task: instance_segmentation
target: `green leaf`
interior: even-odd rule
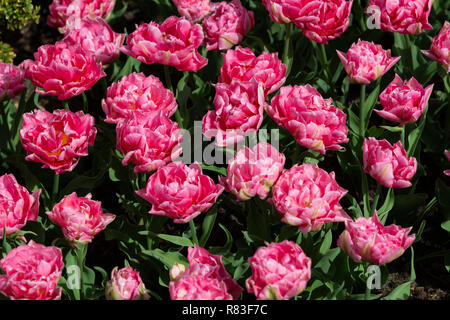
[[[314,268],[317,268],[322,270],[325,274],[328,273],[330,267],[332,262],[337,256],[340,252],[340,248],[334,248],[332,249],[327,251],[319,261],[315,264]]]
[[[411,282],[409,281],[402,284],[397,287],[388,295],[380,299],[383,300],[407,300],[410,295],[410,290]]]
[[[95,271],[90,268],[86,266],[83,266],[82,279],[82,292],[83,296],[85,299],[90,297],[94,292],[95,276]]]
[[[159,238],[167,241],[180,246],[184,246],[193,247],[194,245],[190,239],[183,237],[176,236],[165,234],[158,234],[157,237]]]
[[[167,252],[163,251],[160,249],[156,249],[152,250],[145,250],[141,252],[145,255],[151,256],[161,262],[167,267],[170,269],[175,263],[180,263],[185,265],[188,266],[188,263],[186,259],[183,255],[178,252],[170,252],[172,251]]]
[[[214,227],[218,211],[217,206],[214,206],[205,216],[202,225],[202,234],[199,241],[200,246],[203,247],[205,246],[207,242]]]
[[[395,200],[394,193],[394,189],[390,187],[389,191],[388,191],[384,202],[380,209],[378,211],[378,215],[381,221],[382,219],[383,221],[384,222],[387,216],[387,215],[393,207],[394,205]]]
[[[202,163],[202,164],[199,165],[203,168],[201,169],[211,171],[218,173],[223,176],[227,176],[227,169],[225,168],[217,167],[213,165],[207,165]]]
[[[323,255],[330,249],[332,242],[332,233],[330,228],[323,239],[322,243],[319,249],[319,253],[322,255]]]
[[[102,287],[104,287],[109,278],[107,272],[102,268],[98,266],[94,266],[94,269],[98,271],[101,274],[102,278]]]
[[[226,242],[224,246],[222,247],[212,247],[210,248],[210,252],[213,254],[223,255],[228,254],[231,249],[233,243],[233,239],[231,234],[225,226],[219,223],[220,228],[225,232],[226,236]]]
[[[428,104],[424,110],[419,123],[417,127],[413,130],[412,130],[408,136],[408,143],[407,156],[410,157],[414,155],[417,146],[425,126],[426,121],[426,117],[428,109]]]
[[[378,99],[380,88],[380,84],[378,83],[374,90],[369,94],[368,98],[364,100],[364,102],[361,106],[362,110],[363,120],[365,125],[365,129],[367,128],[369,120],[370,117],[373,109]]]

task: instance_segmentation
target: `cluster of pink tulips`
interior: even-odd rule
[[[40,46],[32,59],[17,66],[0,63],[0,101],[14,98],[26,89],[26,78],[34,85],[38,94],[54,96],[64,102],[89,90],[106,75],[105,70],[124,54],[146,64],[161,64],[182,71],[195,73],[209,64],[203,51],[222,50],[223,62],[216,82],[212,84],[216,94],[207,113],[200,115],[203,137],[213,139],[216,146],[231,149],[261,128],[265,115],[290,134],[297,144],[313,152],[333,157],[333,153],[350,147],[348,114],[329,97],[323,95],[311,84],[286,84],[288,66],[278,53],[265,51],[258,56],[252,49],[241,46],[244,38],[258,22],[253,13],[238,0],[215,2],[207,0],[172,0],[180,16],[171,16],[158,23],[154,21],[136,26],[136,30],[127,35],[114,32],[105,20],[113,10],[116,0],[53,0],[47,24],[58,29],[64,36],[59,42]],[[139,199],[151,205],[149,215],[165,216],[177,224],[188,224],[217,204],[219,197],[230,197],[240,203],[263,200],[274,209],[282,223],[298,228],[302,234],[318,232],[328,224],[338,224],[343,230],[336,242],[338,247],[354,261],[383,265],[400,257],[415,240],[410,227],[404,228],[395,224],[384,226],[374,206],[368,216],[351,217],[340,202],[347,193],[335,173],[324,169],[320,163],[288,164],[286,155],[266,141],[238,150],[227,164],[226,175],[215,181],[197,161],[188,165],[178,159],[182,153],[183,136],[180,123],[171,119],[177,115],[179,106],[171,86],[153,75],[133,71],[109,85],[98,107],[103,110],[105,122],[114,126],[116,133],[116,148],[123,154],[122,165],[131,167],[135,174],[146,174],[145,186],[133,190]],[[188,264],[176,263],[170,268],[169,298],[176,300],[238,300],[245,290],[260,300],[269,299],[286,300],[302,294],[312,276],[313,261],[297,242],[283,240],[255,248],[249,258],[250,274],[243,288],[225,268],[221,255],[214,255],[196,243],[187,250]],[[39,163],[43,169],[58,175],[73,171],[94,145],[98,134],[94,117],[85,110],[73,112],[67,107],[49,112],[40,108],[24,113],[19,135],[25,160]],[[62,249],[26,240],[22,234],[23,244],[11,250],[0,262],[0,293],[11,299],[61,299],[62,289],[58,284],[64,268]],[[341,36],[350,26],[353,0],[261,0],[273,22],[279,24],[296,25],[309,40],[323,45]],[[69,245],[75,249],[87,245],[118,216],[119,212],[105,213],[100,202],[89,194],[81,196],[74,192],[53,200],[53,208],[45,213],[50,221],[59,226]],[[360,142],[362,169],[380,185],[389,188],[409,188],[420,161],[406,151],[402,140],[393,143],[370,136],[362,129]],[[421,120],[433,90],[433,84],[424,87],[413,77],[406,79],[395,73],[395,78],[379,95],[380,107],[373,116],[404,126]],[[17,182],[13,174],[0,175],[0,239],[16,234],[30,221],[37,221],[42,189],[31,192]],[[336,51],[352,85],[367,85],[382,77],[400,60],[380,45],[359,39],[344,52]],[[408,1],[370,0],[369,4],[380,8],[381,31],[415,35],[433,27],[428,22],[433,0]],[[113,269],[104,294],[108,300],[145,300],[151,297],[138,271],[129,266]],[[424,54],[450,71],[450,22],[446,22]]]

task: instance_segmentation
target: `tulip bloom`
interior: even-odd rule
[[[198,22],[202,20],[213,11],[215,7],[215,3],[211,3],[210,0],[172,0],[176,7],[180,15],[193,22]]]
[[[444,153],[448,161],[450,162],[450,152],[449,150],[445,150]],[[445,175],[450,176],[450,169],[446,170],[444,172]]]
[[[363,155],[364,171],[372,176],[380,184],[388,188],[406,188],[412,185],[410,181],[416,173],[417,165],[417,160],[413,157],[407,157],[405,149],[400,141],[392,145],[386,140],[378,140],[372,137],[364,139],[363,148]]]
[[[254,15],[252,11],[249,11],[241,4],[240,0],[233,0],[228,3],[224,1],[217,3],[214,9],[214,13],[204,19],[202,25],[205,33],[206,47],[208,51],[213,50],[226,50],[241,42],[243,38],[254,26]]]
[[[76,247],[78,243],[87,243],[91,242],[95,235],[106,228],[107,225],[115,219],[115,215],[107,213],[103,213],[101,206],[101,202],[92,200],[91,198],[91,194],[89,194],[84,197],[78,197],[76,193],[74,192],[69,195],[65,196],[60,202],[55,205],[52,211],[46,213],[52,222],[58,225],[62,228],[63,233],[67,240],[72,246]]]
[[[428,22],[428,18],[431,11],[433,0],[369,0],[369,8],[373,7],[379,9],[380,21],[380,26],[381,30],[389,32],[396,32],[404,34],[416,35],[427,29],[432,29],[432,26]]]
[[[450,71],[450,24],[447,20],[438,34],[435,38],[434,36],[431,46],[429,50],[422,50],[422,53],[429,58],[436,61],[442,65],[446,70],[448,74]]]
[[[267,247],[259,247],[249,261],[252,272],[251,277],[246,280],[246,288],[249,293],[254,293],[258,300],[287,300],[298,295],[304,290],[311,275],[311,259],[305,255],[301,247],[291,241],[286,240],[279,243],[273,243],[267,244]]]
[[[207,65],[208,60],[202,56],[197,50],[203,41],[204,35],[201,26],[193,23],[184,18],[180,18],[175,16],[170,16],[160,25],[154,22],[147,24],[142,24],[132,33],[127,37],[126,46],[121,47],[122,52],[138,60],[147,64],[159,63],[172,66],[181,71],[190,71],[195,72]]]
[[[200,214],[210,209],[214,204],[224,188],[220,185],[216,185],[212,179],[208,176],[203,174],[200,165],[196,162],[188,166],[180,161],[172,162],[158,169],[148,180],[146,187],[135,192],[140,196],[152,204],[152,208],[149,213],[151,214],[167,216],[171,218],[176,223],[186,223],[193,219]]]
[[[254,79],[258,82],[262,82],[264,91],[266,95],[278,90],[281,85],[285,82],[286,71],[286,67],[279,59],[277,53],[264,52],[257,57],[250,48],[243,48],[239,45],[235,50],[230,49],[223,56],[223,64],[220,73],[219,82],[222,82],[230,84],[233,80],[250,81]]]
[[[404,82],[397,74],[395,78],[379,96],[383,110],[373,110],[387,120],[398,122],[402,125],[408,123],[413,123],[420,117],[426,106],[433,88],[433,83],[424,89],[417,81],[415,78],[411,78],[408,82]]]
[[[25,72],[20,66],[16,66],[2,62],[0,60],[0,102],[7,99],[12,99],[19,94],[26,88],[25,79]]]
[[[189,269],[179,264],[175,264],[170,271],[171,281],[169,285],[170,295],[172,300],[238,300],[243,290],[224,268],[221,256],[210,254],[207,250],[197,246],[188,248],[188,253]]]
[[[277,151],[274,147],[267,143],[260,142],[251,149],[245,147],[239,150],[228,165],[227,172],[227,177],[220,177],[219,180],[226,190],[237,196],[238,201],[245,201],[257,195],[262,199],[266,198],[271,188],[278,178],[283,168],[285,161],[285,156]]]
[[[304,164],[302,165],[296,165],[282,173],[272,189],[272,201],[277,211],[283,216],[282,221],[291,225],[298,226],[301,232],[306,233],[320,230],[324,223],[335,222],[343,222],[350,219],[339,203],[340,199],[348,192],[339,186],[336,181],[334,172],[329,173],[324,170],[319,168],[316,164]]]
[[[403,254],[406,249],[415,241],[415,235],[408,235],[412,228],[402,228],[396,225],[383,226],[379,221],[376,210],[374,214],[371,218],[366,218],[362,217],[358,218],[354,221],[349,221],[345,223],[345,230],[338,239],[337,243],[340,248],[356,262],[367,261],[373,264],[380,265],[386,264],[396,259]]]
[[[295,25],[302,30],[304,35],[313,41],[323,44],[327,44],[331,40],[335,39],[345,32],[349,25],[349,18],[352,6],[353,0],[329,0],[325,1],[321,0],[301,0],[299,6],[301,8],[297,13],[294,20]]]
[[[78,95],[85,91],[90,89],[98,80],[106,75],[102,69],[101,63],[97,61],[95,56],[85,51],[79,46],[73,46],[64,42],[57,42],[53,45],[44,45],[38,48],[38,50],[34,55],[35,61],[27,60],[26,67],[26,76],[33,84],[37,86],[36,92],[40,94],[57,96],[58,100],[66,100]]]
[[[56,110],[52,113],[44,110],[36,110],[33,112],[23,114],[23,123],[20,132],[20,137],[23,147],[28,154],[25,159],[29,161],[38,162],[43,164],[42,168],[50,168],[57,174],[68,171],[72,171],[78,163],[79,157],[88,155],[88,146],[93,145],[97,132],[94,126],[94,117],[81,111],[74,113],[67,110]]]
[[[144,284],[138,272],[131,267],[126,267],[119,270],[117,266],[111,271],[111,279],[107,282],[105,290],[106,300],[149,300],[150,296],[147,292]]]
[[[120,53],[119,49],[122,45],[125,38],[125,34],[115,33],[107,23],[102,18],[98,17],[94,18],[86,17],[81,20],[76,21],[72,27],[65,30],[65,36],[62,41],[72,45],[79,45],[86,51],[94,55],[103,65],[114,62],[118,58]]]
[[[357,44],[354,42],[346,54],[338,50],[337,53],[352,83],[368,84],[382,76],[401,58],[399,57],[391,57],[390,50],[384,50],[380,45],[376,45],[372,42],[358,40]]]
[[[119,123],[116,128],[117,148],[126,155],[121,163],[125,166],[131,162],[135,164],[134,172],[136,173],[153,171],[169,162],[174,160],[182,153],[182,149],[180,145],[182,139],[181,130],[177,123],[172,121],[160,111],[156,111],[152,113],[143,113],[136,110],[130,119],[124,120]]]
[[[105,19],[109,16],[113,9],[115,4],[115,0],[53,0],[53,1],[49,8],[50,14],[47,20],[47,24],[55,28],[63,28],[66,26],[67,20],[72,20],[81,19],[87,16],[92,17],[100,17]]]
[[[6,274],[0,274],[0,293],[13,300],[59,300],[61,296],[62,288],[57,286],[62,274],[63,262],[62,252],[59,248],[52,246],[47,247],[43,245],[30,241],[29,243],[13,249],[0,261],[0,266]]]
[[[26,188],[20,185],[12,174],[6,174],[1,176],[0,177],[0,239],[3,238],[3,231],[6,230],[6,236],[14,233],[20,230],[29,221],[36,221],[39,211],[39,198],[41,193],[41,189],[37,189],[34,193],[30,194]]]
[[[156,77],[150,74],[147,78],[143,73],[135,73],[125,76],[118,82],[114,83],[107,89],[106,98],[102,100],[102,108],[106,115],[106,123],[117,123],[121,120],[131,118],[136,110],[143,112],[161,111],[169,117],[175,113],[177,107],[177,103],[171,91],[165,88],[162,82]]]
[[[270,117],[281,126],[290,132],[299,144],[318,152],[325,154],[325,150],[339,150],[342,148],[339,144],[348,142],[347,134],[348,130],[346,123],[346,114],[342,111],[332,105],[332,99],[324,99],[316,89],[309,85],[304,86],[286,86],[281,88],[279,94],[272,98],[270,105],[266,105],[266,110]]]
[[[244,82],[245,81],[233,80],[230,84],[222,83],[215,84],[216,94],[214,100],[215,110],[208,111],[203,118],[202,123],[203,134],[208,138],[216,137],[216,145],[221,146],[233,145],[242,141],[248,133],[256,132],[261,125],[263,118],[263,114],[265,99],[263,84],[258,82],[254,79]]]

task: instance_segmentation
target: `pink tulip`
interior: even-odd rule
[[[3,232],[5,229],[7,235],[13,234],[21,229],[29,221],[36,221],[39,211],[39,198],[41,193],[41,189],[38,189],[31,195],[26,188],[20,185],[12,174],[5,174],[0,177],[0,240],[3,236]]]
[[[388,188],[406,188],[412,185],[410,181],[416,173],[417,165],[417,160],[413,157],[407,157],[405,149],[400,141],[392,145],[386,140],[378,140],[372,137],[364,139],[363,148],[363,155],[364,171],[373,177],[380,184]]]
[[[96,60],[95,56],[85,51],[79,46],[73,46],[63,42],[58,42],[53,45],[42,45],[34,55],[35,61],[28,60],[26,64],[26,76],[33,84],[37,86],[36,92],[40,94],[57,96],[59,100],[66,100],[80,94],[85,91],[90,89],[98,80],[106,75],[102,70],[101,64]]]
[[[432,26],[428,23],[428,19],[432,6],[433,0],[369,0],[369,7],[377,8],[379,11],[380,26],[381,30],[389,32],[396,32],[404,34],[416,35],[427,29],[432,29]]]
[[[282,24],[290,23],[293,17],[289,15],[289,11],[288,9],[291,3],[296,7],[300,7],[300,3],[297,4],[295,1],[277,0],[263,0],[262,2],[265,7],[269,13],[270,17],[275,23]],[[299,10],[294,10],[297,11]]]
[[[170,65],[181,71],[190,71],[195,72],[207,65],[208,60],[199,54],[197,48],[203,43],[204,35],[201,26],[193,23],[184,18],[180,18],[175,16],[171,16],[160,25],[154,22],[147,24],[142,24],[132,33],[127,37],[126,46],[121,47],[122,52],[138,60],[147,64],[159,63],[166,65]]]
[[[254,15],[252,11],[248,11],[241,3],[240,0],[233,0],[229,3],[223,1],[217,4],[213,13],[204,19],[202,25],[205,33],[206,47],[208,51],[213,50],[226,50],[241,42],[243,38],[254,26]]]
[[[219,82],[230,83],[234,80],[249,81],[254,79],[258,82],[262,82],[265,94],[269,94],[279,89],[279,88],[285,81],[286,71],[286,67],[278,58],[278,54],[274,53],[264,52],[257,57],[250,48],[243,48],[239,46],[234,50],[228,50],[223,56],[223,64],[220,73]]]
[[[316,89],[309,85],[304,86],[286,86],[281,88],[279,94],[272,98],[270,105],[266,105],[266,111],[278,124],[290,132],[299,144],[318,152],[325,154],[325,150],[339,150],[342,148],[339,144],[348,142],[347,134],[348,130],[346,123],[346,114],[342,111],[332,105],[332,99],[324,99]]]
[[[109,16],[113,9],[115,4],[115,0],[53,0],[53,1],[49,8],[50,14],[47,20],[47,24],[55,28],[64,28],[68,19],[81,19],[87,16],[92,18],[96,17],[100,17],[105,19]]]
[[[123,119],[131,118],[136,109],[142,112],[162,111],[165,115],[170,116],[174,114],[177,107],[177,103],[171,91],[165,88],[163,84],[157,77],[150,75],[147,77],[142,73],[133,73],[124,77],[118,82],[113,84],[107,89],[106,98],[102,100],[102,108],[106,115],[106,122],[111,123],[117,123]]]
[[[71,45],[75,45],[79,44],[84,50],[94,55],[102,64],[106,64],[114,62],[118,58],[120,53],[119,49],[122,45],[125,38],[125,34],[115,33],[110,27],[102,18],[98,17],[94,18],[86,17],[77,21],[72,27],[65,30],[65,36],[62,41]]]
[[[111,279],[107,282],[105,290],[106,300],[149,300],[150,296],[147,292],[144,284],[138,272],[131,267],[126,267],[119,270],[117,266],[111,271]]]
[[[50,168],[57,174],[68,171],[72,171],[78,163],[79,157],[88,155],[88,146],[93,145],[97,132],[94,126],[94,117],[81,111],[74,113],[67,110],[56,110],[52,113],[42,110],[36,110],[33,112],[23,114],[23,123],[20,132],[20,138],[23,146],[28,154],[25,159],[29,161],[38,162],[43,164],[42,168]]]
[[[337,243],[340,248],[356,262],[367,261],[373,264],[380,265],[386,264],[394,260],[403,254],[406,249],[415,241],[415,235],[408,235],[412,228],[402,228],[396,225],[383,226],[379,221],[376,210],[374,214],[371,218],[366,218],[362,217],[358,218],[354,221],[349,221],[345,223],[345,230],[338,239]]]
[[[266,198],[271,188],[278,178],[283,168],[285,161],[285,156],[277,151],[274,147],[267,143],[260,142],[251,149],[246,147],[238,151],[235,156],[228,165],[227,172],[227,177],[219,178],[219,180],[226,190],[237,196],[238,201],[245,201],[257,195],[262,199]]]
[[[169,285],[170,294],[172,300],[234,300],[239,299],[243,290],[233,279],[224,268],[221,256],[210,254],[207,250],[197,246],[188,248],[188,254],[189,268],[186,269],[183,265],[175,264],[170,271],[171,277],[171,281]]]
[[[132,117],[126,120],[119,122],[116,128],[117,138],[117,148],[126,155],[121,163],[125,166],[131,162],[135,164],[134,173],[149,172],[157,169],[169,162],[174,160],[183,152],[180,144],[183,138],[181,134],[181,128],[178,127],[177,123],[172,121],[160,111],[155,111],[152,113],[143,113],[139,111],[135,111]]]
[[[194,276],[187,276],[181,278],[175,282],[171,282],[169,285],[171,300],[234,300],[231,294],[227,292],[227,288],[224,282],[216,278],[205,278],[199,274]]]
[[[450,71],[450,24],[447,20],[438,34],[435,38],[434,36],[431,46],[429,50],[422,50],[422,53],[429,58],[436,61],[445,67],[448,74]]]
[[[450,161],[450,152],[449,150],[445,150],[444,152],[446,157],[447,157],[447,160]],[[444,172],[445,175],[450,176],[450,169],[446,170]]]
[[[408,82],[404,82],[397,74],[395,78],[379,96],[383,110],[373,110],[384,118],[391,121],[398,122],[402,125],[408,123],[413,123],[420,117],[426,106],[433,88],[433,83],[424,89],[413,76]]]
[[[210,0],[171,0],[175,5],[177,9],[179,14],[189,20],[195,23],[200,21],[212,12],[215,6],[215,3],[211,3]]]
[[[273,243],[267,244],[267,247],[259,247],[249,261],[252,272],[251,277],[246,280],[246,288],[249,293],[254,293],[258,300],[287,300],[298,295],[304,290],[311,275],[311,259],[305,255],[300,246],[291,241],[286,240],[279,243]]]
[[[47,247],[43,245],[30,241],[28,244],[22,245],[10,251],[0,262],[0,267],[4,270],[5,274],[0,274],[0,293],[12,300],[60,300],[62,288],[57,286],[62,274],[63,262],[62,252],[59,248],[52,246]]]
[[[340,199],[348,192],[339,186],[336,181],[334,172],[328,173],[324,170],[319,168],[316,164],[303,164],[301,165],[296,165],[282,173],[272,189],[273,203],[277,211],[283,216],[282,221],[291,225],[298,226],[301,232],[306,233],[320,230],[324,223],[335,222],[343,222],[350,219],[339,203]]]
[[[301,8],[296,15],[294,21],[295,25],[301,29],[304,35],[313,41],[323,44],[327,44],[331,40],[335,39],[345,32],[349,25],[349,18],[352,6],[353,0],[325,0],[301,0],[299,5]]]
[[[221,146],[232,145],[244,140],[246,134],[257,132],[262,123],[265,97],[262,83],[258,83],[254,78],[252,81],[245,81],[233,80],[230,84],[222,83],[215,84],[216,94],[214,100],[215,110],[208,111],[202,120],[203,134],[208,138],[216,137],[216,145]]]
[[[107,213],[103,213],[100,201],[95,201],[91,199],[91,194],[89,194],[84,197],[78,197],[76,193],[74,192],[69,195],[65,196],[61,201],[54,206],[52,211],[46,213],[52,222],[61,227],[64,235],[69,243],[76,248],[77,243],[87,243],[91,242],[95,235],[105,229],[107,225],[115,219],[115,215]]]
[[[214,204],[224,188],[220,185],[216,185],[212,179],[208,176],[203,174],[200,165],[196,162],[188,166],[179,160],[168,164],[158,169],[148,180],[146,187],[135,192],[140,196],[152,204],[152,208],[149,213],[151,214],[167,216],[171,218],[176,223],[186,223],[193,219],[200,214],[210,209]]]
[[[377,45],[372,42],[358,40],[356,44],[354,42],[346,54],[338,50],[337,53],[342,62],[351,82],[353,83],[368,84],[382,76],[401,58],[399,57],[391,57],[390,50],[383,50],[382,45]]]
[[[0,102],[7,99],[11,99],[19,94],[26,88],[25,77],[25,72],[20,66],[16,66],[9,64],[4,63],[0,61]]]

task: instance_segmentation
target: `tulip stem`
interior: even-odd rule
[[[5,110],[8,103],[9,102],[3,102],[1,106],[0,104],[0,114],[3,120],[3,127],[6,128],[5,133],[6,137],[5,141],[6,139],[7,144],[11,151],[14,151],[11,141],[10,136],[10,131],[9,129],[7,116]]]
[[[404,125],[402,125],[401,136],[401,142],[404,148],[406,149],[405,142],[405,138],[406,124]]]
[[[55,173],[53,181],[52,196],[52,202],[56,202],[59,189],[59,182],[60,178],[59,174],[57,174]]]
[[[287,78],[291,68],[291,64],[292,62],[289,58],[290,45],[291,39],[290,40],[291,32],[291,23],[287,23],[289,24],[285,24],[286,29],[285,36],[284,45],[283,58],[283,62],[286,66],[286,80]]]
[[[88,113],[88,102],[87,97],[85,93],[86,92],[82,92],[83,106],[83,110],[85,114]]]
[[[371,214],[375,213],[374,212],[377,208],[378,201],[381,193],[382,191],[382,185],[378,183],[377,186],[376,192],[372,205]]]
[[[367,284],[366,284],[365,299],[366,300],[370,300],[370,296],[371,290],[369,285]]]
[[[83,295],[83,271],[85,262],[85,258],[87,253],[88,243],[77,243],[77,247],[75,250],[76,259],[79,270],[80,279],[79,280],[79,288],[77,288],[79,291],[79,295],[80,299],[84,298]]]
[[[323,69],[323,70],[327,83],[330,84],[332,90],[334,89],[332,85],[331,84],[330,77],[329,66],[327,58],[326,49],[324,44],[319,44],[322,63],[324,68]]]
[[[193,220],[190,220],[189,223],[190,228],[191,232],[192,240],[195,245],[197,245],[199,244],[196,232],[196,228]]]
[[[67,100],[63,100],[62,103],[65,110],[69,110],[70,111],[69,105]]]
[[[364,109],[365,99],[366,85],[362,84],[360,88],[360,135],[363,140],[365,136],[365,128]]]
[[[167,88],[174,94],[173,89],[170,74],[168,65],[164,65],[164,72],[166,84]],[[181,128],[185,128],[183,126],[183,117],[182,117],[178,107],[177,108],[175,112],[176,121]]]

